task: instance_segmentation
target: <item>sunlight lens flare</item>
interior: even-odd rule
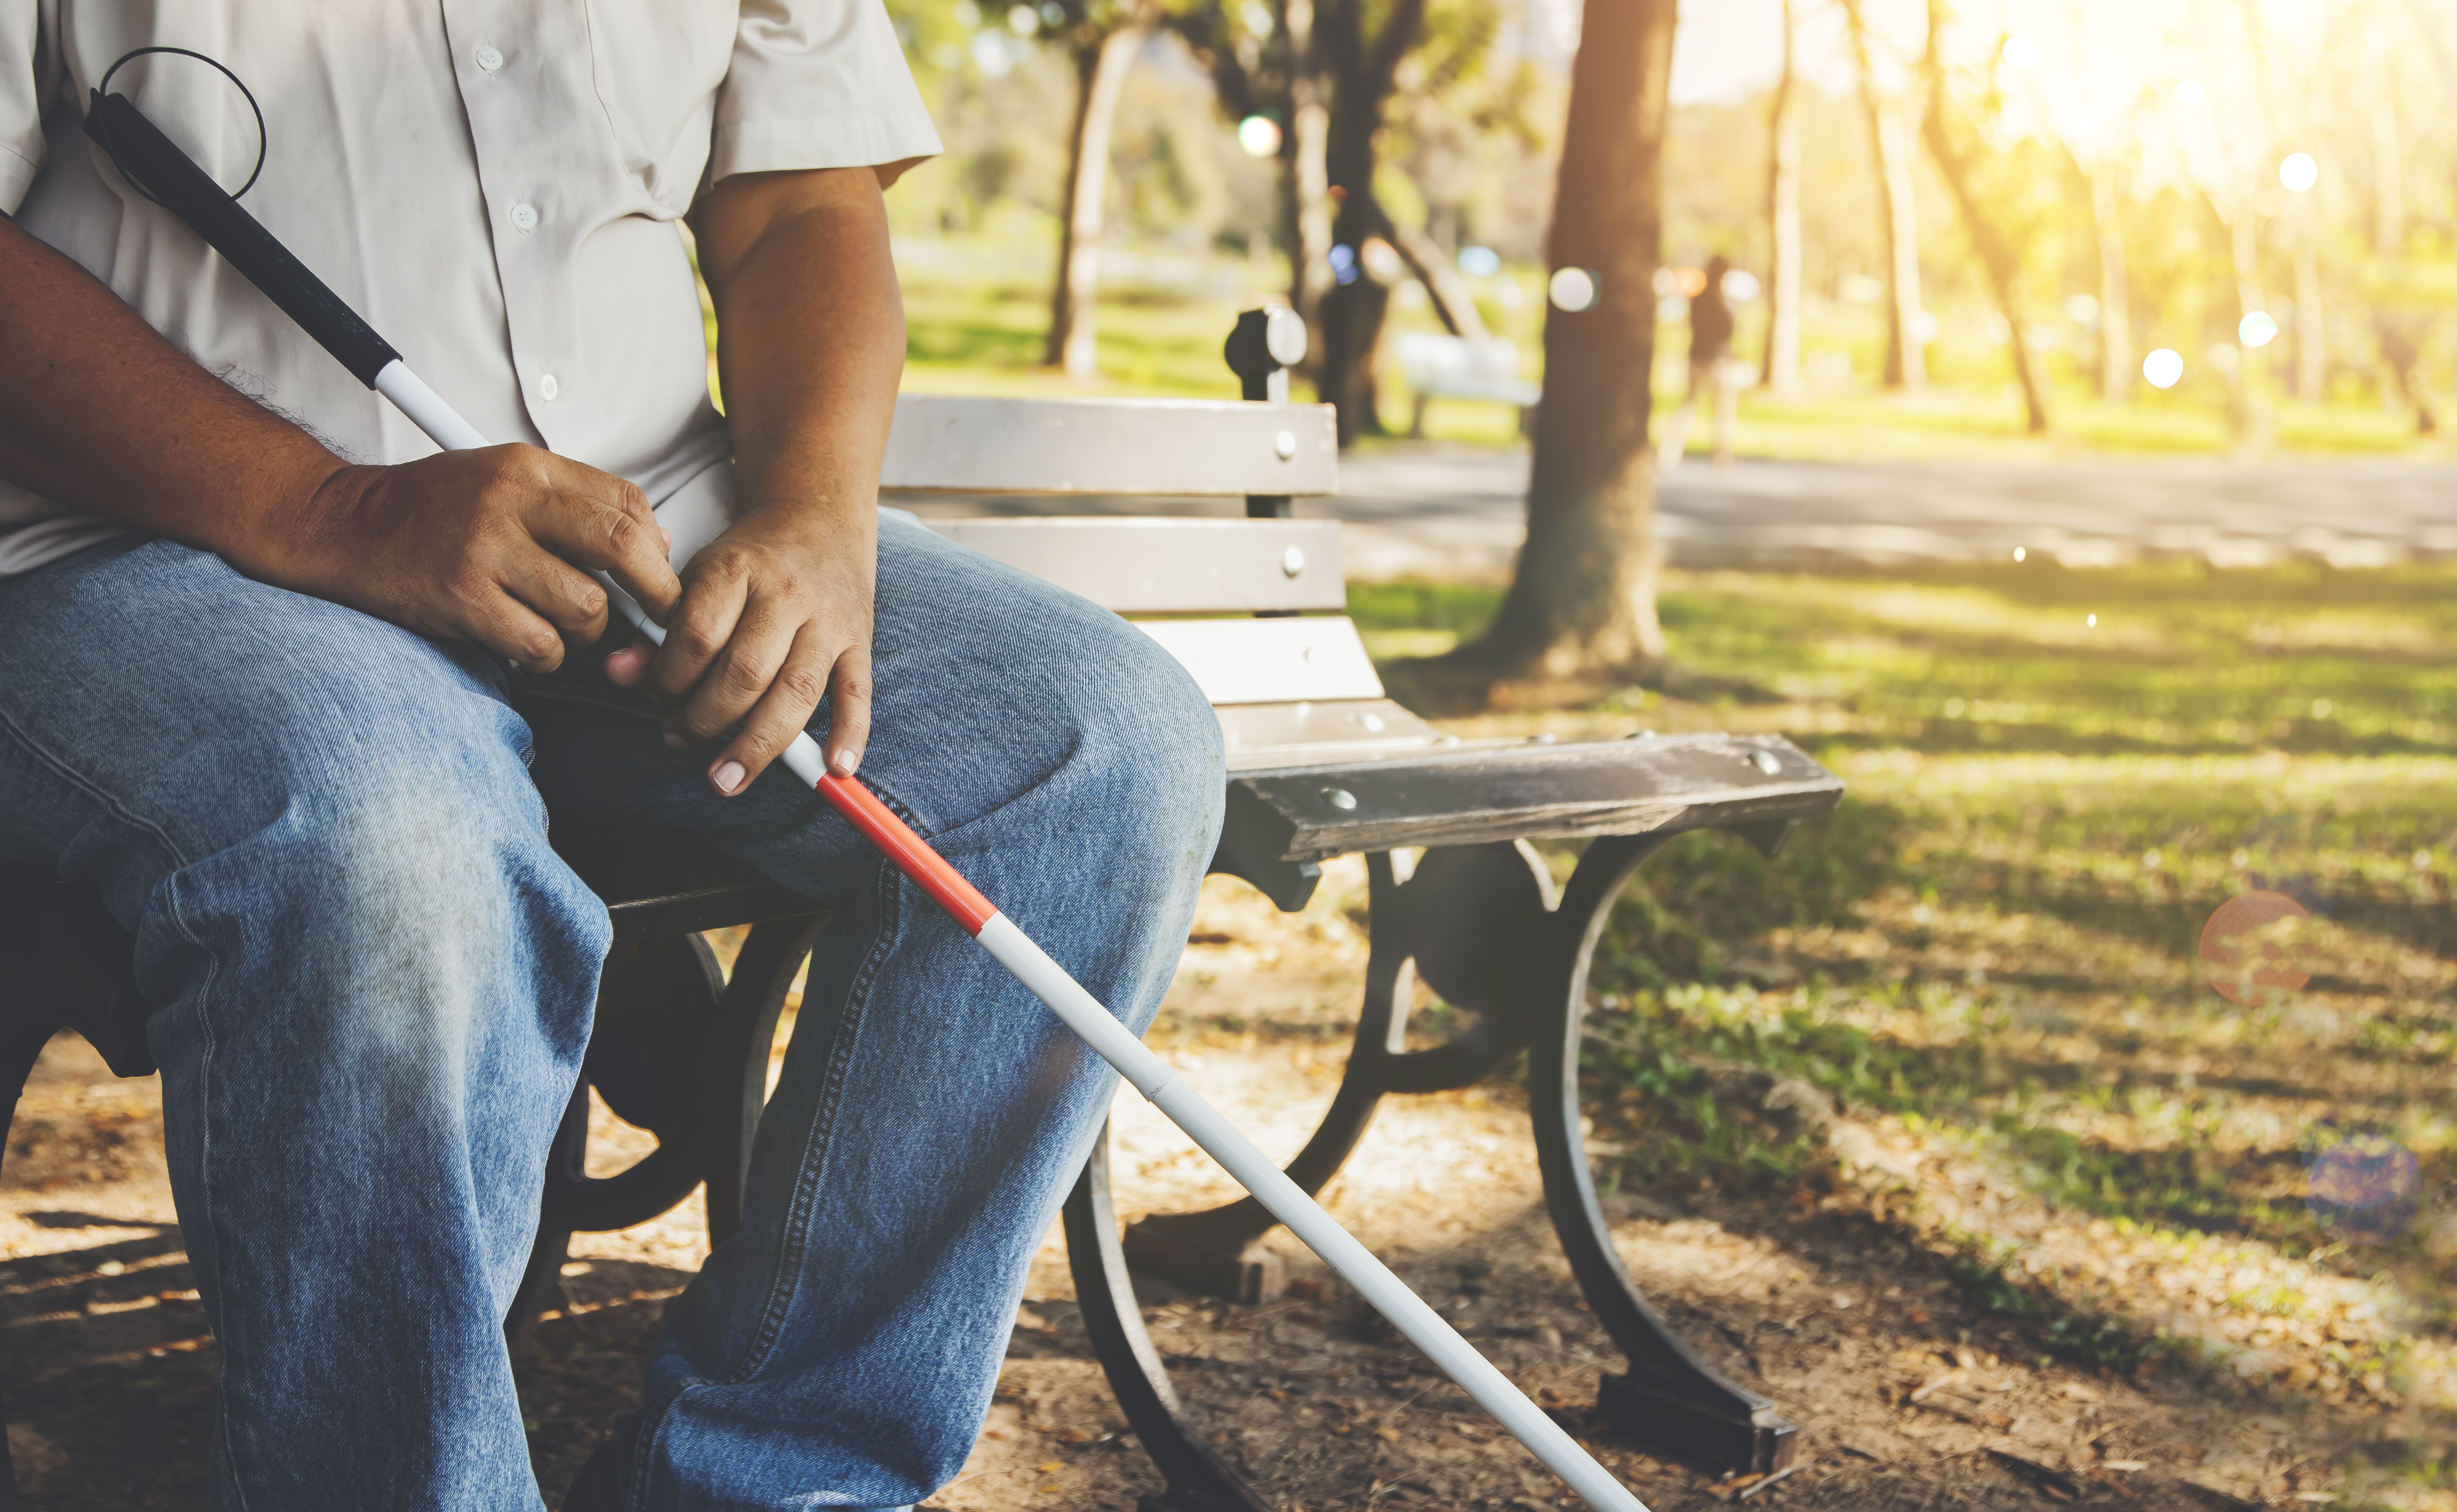
[[[2241,344],[2248,348],[2258,348],[2269,344],[2280,333],[2280,325],[2276,319],[2265,312],[2254,311],[2244,316],[2240,323],[2239,335]]]
[[[2142,368],[2143,379],[2153,387],[2163,390],[2174,387],[2180,380],[2184,365],[2181,355],[2174,349],[2161,347],[2151,352],[2144,358]]]
[[[1246,117],[1239,123],[1236,133],[1239,145],[1248,155],[1258,159],[1275,157],[1281,150],[1283,135],[1280,125],[1268,115],[1254,114]]]
[[[2383,1244],[2399,1236],[2419,1213],[2423,1195],[2420,1164],[2415,1153],[2385,1130],[2371,1129],[2343,1129],[2328,1119],[2306,1130],[2301,1153],[2307,1179],[2307,1205],[2322,1228],[2340,1241],[2354,1244]]]
[[[2286,894],[2263,889],[2245,893],[2228,901],[2212,914],[2201,934],[2199,952],[2212,988],[2229,1001],[2246,1006],[2266,1006],[2302,988],[2311,978],[2303,954],[2302,930],[2309,911]]]
[[[1553,305],[1566,313],[1580,313],[1592,307],[1597,300],[1598,289],[1595,276],[1588,270],[1574,267],[1558,269],[1548,282],[1548,296]]]
[[[2278,171],[2281,183],[2292,193],[2303,193],[2314,187],[2318,176],[2317,162],[2310,154],[2299,152],[2289,155],[2282,160]]]

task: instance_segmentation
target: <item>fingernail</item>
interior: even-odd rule
[[[839,775],[848,777],[853,775],[858,763],[859,757],[852,749],[840,749],[834,755],[831,764]]]
[[[745,779],[745,769],[741,763],[728,759],[713,770],[713,780],[718,788],[729,795],[737,791]]]
[[[676,732],[667,731],[662,735],[665,744],[671,749],[680,750],[688,748],[688,741]]]

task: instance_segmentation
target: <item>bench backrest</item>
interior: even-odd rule
[[[1055,517],[938,519],[927,523],[950,538],[1127,615],[1241,616],[1146,618],[1140,626],[1183,661],[1217,707],[1382,698],[1384,691],[1346,608],[1337,522],[1286,518]],[[1336,492],[1338,450],[1331,405],[1127,399],[1022,399],[908,395],[899,399],[881,487],[888,493],[1184,497],[1323,497]]]

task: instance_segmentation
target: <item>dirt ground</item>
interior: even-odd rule
[[[1519,1087],[1507,1074],[1476,1088],[1391,1101],[1325,1201],[1510,1375],[1566,1419],[1650,1506],[2027,1507],[2081,1502],[2155,1507],[2282,1506],[2341,1501],[2345,1465],[2368,1439],[2401,1432],[2392,1415],[2301,1405],[2172,1368],[2130,1379],[2056,1362],[2037,1321],[1990,1309],[1883,1199],[1845,1180],[1783,1191],[1624,1186],[1606,1204],[1624,1258],[1646,1294],[1707,1357],[1801,1423],[1798,1467],[1769,1483],[1700,1474],[1636,1450],[1593,1411],[1599,1375],[1621,1364],[1580,1299],[1546,1224]],[[200,1505],[215,1359],[173,1219],[154,1086],[114,1080],[82,1043],[61,1041],[45,1057],[10,1130],[0,1192],[0,1369],[20,1480],[31,1508],[114,1509]],[[1295,1283],[1285,1301],[1246,1309],[1146,1287],[1146,1318],[1181,1393],[1220,1448],[1285,1512],[1403,1505],[1528,1509],[1576,1505],[1561,1486],[1283,1236]],[[1361,879],[1339,870],[1306,915],[1284,919],[1242,886],[1214,880],[1154,1042],[1270,1150],[1292,1153],[1332,1098],[1365,954],[1349,914]],[[951,1512],[1038,1506],[1128,1509],[1160,1485],[1099,1377],[1054,1232],[1038,1257],[989,1421],[962,1473],[929,1503]],[[569,1300],[515,1347],[535,1459],[550,1501],[636,1384],[638,1360],[661,1312],[706,1253],[697,1200],[637,1231],[580,1238],[565,1275]],[[1124,1213],[1208,1205],[1231,1194],[1228,1178],[1131,1092],[1115,1113],[1114,1169]],[[600,1159],[620,1162],[646,1142],[600,1111]]]

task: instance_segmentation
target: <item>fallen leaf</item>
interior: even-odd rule
[[[1063,1461],[1050,1460],[1043,1462],[1037,1466],[1038,1471],[1044,1474],[1054,1473],[1063,1468]]]

